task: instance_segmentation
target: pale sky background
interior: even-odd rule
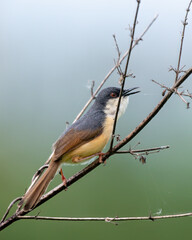
[[[22,194],[28,185],[35,170],[43,164],[50,154],[52,144],[65,128],[65,121],[72,122],[90,96],[89,84],[94,80],[97,87],[112,67],[117,54],[112,36],[115,33],[122,54],[128,49],[130,40],[128,28],[132,25],[137,1],[131,0],[64,1],[52,0],[0,0],[0,7],[0,163],[0,187],[3,194],[0,200],[0,214],[2,215],[9,202]],[[41,215],[67,216],[138,216],[154,214],[160,210],[164,214],[192,211],[191,174],[192,165],[191,158],[191,138],[192,134],[191,125],[192,113],[178,97],[174,96],[157,116],[127,147],[134,146],[137,142],[141,142],[140,148],[170,145],[170,149],[158,154],[154,154],[147,157],[147,164],[143,166],[131,156],[113,157],[106,167],[101,167],[72,187],[65,193],[61,193],[58,197],[41,207]],[[126,87],[140,87],[141,93],[131,97],[129,107],[125,114],[119,121],[117,131],[123,138],[145,118],[162,97],[160,87],[150,81],[153,79],[170,87],[174,81],[175,73],[167,71],[171,65],[176,68],[182,28],[182,23],[189,0],[155,0],[141,0],[136,35],[137,39],[155,16],[159,13],[159,17],[132,53],[129,69],[137,78],[127,80]],[[28,240],[33,239],[39,236],[48,239],[59,239],[64,236],[68,239],[91,239],[99,239],[100,234],[106,239],[124,239],[125,235],[133,239],[180,239],[184,236],[192,236],[190,219],[164,221],[157,223],[150,223],[138,222],[121,224],[117,227],[106,223],[100,224],[90,223],[86,224],[34,222],[19,222],[7,231],[3,232],[3,239],[10,239],[16,235],[25,240],[23,229],[30,234]],[[192,66],[192,12],[190,12],[186,31],[181,66],[186,65],[186,70]],[[83,167],[81,166],[63,168],[67,178]],[[105,86],[118,86],[118,74],[114,73],[108,81]],[[188,89],[192,92],[191,76],[184,85],[184,89]],[[58,175],[53,182],[53,186],[60,182]]]

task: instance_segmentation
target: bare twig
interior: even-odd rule
[[[187,93],[182,92],[182,95],[188,97],[192,99],[192,93],[189,92],[189,90],[187,90]]]
[[[144,157],[144,155],[148,156],[146,155],[157,153],[161,151],[162,150],[167,149],[170,147],[168,146],[162,146],[160,147],[146,149],[132,150],[133,149],[127,150],[117,151],[116,154],[126,154],[128,153],[132,155],[132,157],[133,155],[135,159],[138,159],[139,157],[139,159],[142,163],[146,163],[146,157]]]
[[[160,86],[162,87],[160,88],[163,88],[169,91],[173,91],[174,93],[174,90],[170,90],[172,89],[168,87],[152,79],[151,81],[155,83]]]
[[[135,15],[133,26],[131,33],[131,40],[129,49],[127,57],[127,59],[124,72],[122,76],[121,90],[120,91],[119,98],[116,111],[113,127],[112,133],[112,137],[111,139],[109,151],[113,151],[112,150],[114,139],[115,131],[117,122],[118,114],[120,106],[122,95],[126,78],[127,77],[127,73],[130,59],[132,50],[133,48],[134,38],[135,32],[137,21],[139,9],[140,4],[140,0],[137,0],[137,6],[136,10]]]
[[[108,222],[127,221],[133,221],[148,220],[153,221],[163,219],[179,218],[183,217],[187,217],[192,216],[192,212],[188,212],[190,213],[175,214],[156,216],[152,216],[134,217],[80,217],[76,218],[70,217],[55,217],[37,216],[19,216],[18,219],[31,220],[39,220],[64,221],[101,221]]]
[[[14,204],[22,199],[22,197],[17,197],[19,198],[14,199],[10,204],[7,209],[3,217],[0,222],[1,225],[2,221],[3,223],[9,213]]]
[[[116,47],[117,52],[118,56],[117,60],[118,61],[114,60],[115,65],[120,76],[120,80],[119,81],[121,86],[121,81],[123,80],[121,80],[123,77],[123,72],[121,68],[120,58],[121,54],[117,41],[115,34],[113,36]]]
[[[107,80],[112,74],[115,70],[116,70],[117,66],[116,64],[108,73],[98,87],[95,91],[93,95],[88,101],[80,112],[75,119],[74,122],[80,118],[81,116],[85,111],[91,103],[98,93]],[[137,40],[136,39],[132,47],[133,48],[142,40],[144,36],[156,20],[158,17],[158,15],[156,15],[140,36]],[[119,61],[120,65],[123,61],[127,56],[129,51],[128,51],[126,52],[125,52],[121,59]]]
[[[145,149],[131,150],[133,149],[127,150],[118,151],[115,153],[120,154],[128,153],[133,155],[135,154],[142,153],[149,154],[149,152],[151,152],[163,150],[170,148],[170,146],[166,145],[168,146],[164,146],[153,148]]]
[[[183,29],[181,39],[179,54],[177,68],[176,73],[175,82],[178,80],[179,74],[181,71],[180,72],[180,67],[182,52],[184,40],[185,32],[186,25],[188,24],[187,22],[188,14],[190,10],[190,7],[192,3],[192,0],[189,2],[188,8],[186,9],[186,13],[184,21],[182,22],[183,26]]]
[[[181,93],[176,89],[175,88],[175,92],[187,106],[187,108],[188,110],[189,106],[190,103],[186,101],[182,95],[182,93]]]
[[[118,55],[118,58],[117,63],[119,63],[120,58],[121,54],[117,41],[115,34],[113,34],[113,36],[116,47]]]
[[[160,87],[166,89],[165,91],[168,90],[166,91],[171,91],[178,95],[181,99],[186,105],[188,110],[190,103],[185,100],[183,96],[189,97],[192,98],[192,96],[187,89],[188,93],[186,94],[183,92],[185,91],[179,92],[177,88],[173,89],[170,88],[162,84],[161,84],[154,80],[151,81],[155,83],[160,86],[162,86]],[[164,96],[164,90],[162,94]]]

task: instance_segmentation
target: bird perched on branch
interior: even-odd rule
[[[108,142],[112,135],[114,121],[120,94],[121,91],[120,88],[110,87],[104,89],[100,92],[96,98],[94,103],[88,111],[78,120],[71,125],[58,139],[53,146],[53,151],[49,159],[49,165],[48,167],[39,179],[32,184],[27,191],[18,205],[21,207],[23,206],[24,212],[34,208],[46,190],[50,182],[53,178],[57,171],[60,167],[62,163],[80,163],[88,160],[95,156],[99,156],[100,159],[102,155],[101,152],[105,146]],[[126,108],[128,104],[128,97],[129,95],[138,93],[140,91],[133,91],[138,88],[130,88],[122,91],[121,101],[118,113],[118,118],[124,113]],[[61,173],[64,184],[66,185],[66,180],[61,169]]]

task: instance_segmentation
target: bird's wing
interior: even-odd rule
[[[98,136],[102,133],[102,129],[101,128],[93,130],[79,130],[72,128],[71,129],[58,139],[53,146],[54,153],[53,158],[54,162],[55,161],[59,160],[60,157],[70,151],[74,150],[89,141],[92,140]]]

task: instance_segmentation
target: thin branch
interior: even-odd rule
[[[115,65],[108,73],[103,80],[96,90],[93,95],[88,101],[80,112],[75,119],[74,122],[77,120],[78,120],[88,107],[96,96],[102,87],[108,79],[116,69],[117,67],[117,65]],[[133,48],[142,40],[144,36],[156,20],[158,17],[158,15],[156,15],[140,36],[137,40],[136,39],[132,47]],[[126,51],[123,56],[119,61],[119,63],[120,65],[127,56],[129,51]]]
[[[118,58],[117,63],[119,63],[120,58],[121,54],[117,41],[115,34],[113,34],[113,36],[116,47],[118,55]]]
[[[192,3],[192,0],[189,2],[188,8],[186,9],[186,13],[185,18],[183,22],[183,29],[181,39],[179,54],[178,62],[177,67],[176,73],[175,82],[179,80],[178,79],[180,71],[180,67],[182,52],[184,40],[185,32],[186,25],[188,24],[187,22],[188,14],[190,10],[190,7]]]
[[[172,91],[170,88],[152,79],[151,81],[155,83],[160,86],[160,87],[165,89],[169,91]],[[174,93],[174,90],[173,91]]]
[[[118,151],[115,153],[120,154],[128,153],[130,154],[145,153],[147,153],[157,151],[164,150],[170,148],[170,146],[168,145],[166,146],[162,146],[154,148],[145,149],[131,150],[133,149],[127,150]]]
[[[22,199],[22,197],[19,197],[15,199],[11,202],[6,211],[0,222],[1,225],[2,221],[3,223],[9,213],[14,204]]]
[[[145,34],[149,29],[158,17],[160,15],[157,14],[148,26],[140,37],[134,41],[134,43],[133,47],[135,47],[135,45],[137,45],[139,41],[140,41],[144,40],[142,39]]]
[[[42,220],[61,221],[102,221],[106,222],[129,221],[133,221],[148,220],[153,221],[163,219],[179,218],[183,217],[187,217],[192,216],[192,212],[188,212],[190,213],[175,214],[156,216],[152,216],[134,217],[77,217],[79,218],[73,217],[55,217],[37,216],[19,216],[18,219],[31,220]]]
[[[122,78],[123,72],[122,72],[120,60],[121,54],[117,41],[115,34],[113,34],[114,41],[115,43],[118,56],[117,60],[118,61],[114,60],[115,65],[120,76],[120,79]],[[118,81],[120,81],[120,85],[121,84],[121,80]]]
[[[171,91],[179,96],[182,101],[186,104],[188,110],[190,103],[185,100],[183,96],[189,97],[192,98],[192,96],[187,89],[188,93],[186,94],[185,95],[184,91],[180,92],[176,89],[178,88],[172,89],[171,89],[168,87],[162,84],[161,84],[154,80],[151,81],[155,83],[160,86],[161,86],[161,88],[167,89],[163,91],[162,95],[164,96],[165,91]]]
[[[192,93],[189,92],[189,90],[187,90],[187,93],[182,92],[181,94],[184,96],[188,97],[192,99]]]
[[[141,161],[144,165],[146,162],[146,157],[144,157],[144,155],[146,156],[150,154],[158,153],[162,150],[168,149],[170,147],[168,146],[163,146],[159,147],[146,149],[132,150],[133,149],[128,150],[116,151],[115,154],[128,154],[128,153],[132,155],[135,159],[138,159],[139,157],[139,161]]]
[[[189,106],[190,103],[186,101],[182,95],[182,93],[181,93],[176,89],[175,88],[175,92],[187,106],[187,108],[188,110]]]
[[[133,149],[128,150],[124,150],[115,152],[115,154],[126,154],[128,153],[132,155],[135,159],[136,159],[140,158],[139,159],[143,164],[146,163],[146,157],[144,157],[144,155],[146,156],[150,154],[158,153],[162,150],[168,149],[170,147],[168,146],[163,146],[159,147],[146,149],[132,150]]]
[[[133,47],[135,31],[137,22],[138,15],[140,3],[140,0],[137,0],[137,6],[136,10],[135,15],[133,26],[131,33],[131,40],[129,49],[127,57],[127,59],[124,72],[122,76],[123,77],[122,80],[120,93],[118,102],[115,117],[113,127],[111,140],[110,145],[109,151],[113,151],[112,150],[114,139],[114,138],[116,127],[120,105],[123,91],[125,82],[127,75],[128,68],[131,55],[131,54]]]

